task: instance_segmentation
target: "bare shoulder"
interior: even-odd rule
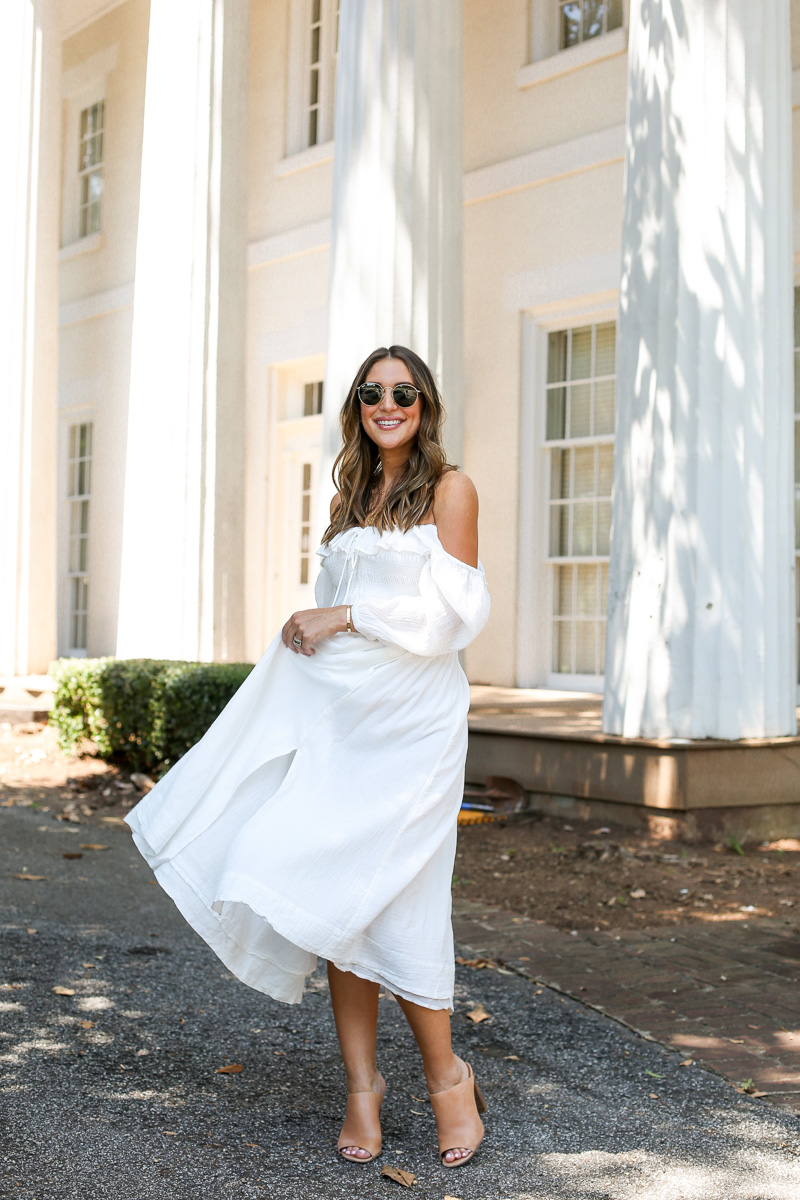
[[[436,485],[433,514],[440,542],[448,553],[471,566],[477,566],[478,556],[478,495],[474,484],[470,478],[457,470],[444,473]]]

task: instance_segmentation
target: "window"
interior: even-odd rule
[[[86,650],[87,646],[89,507],[91,490],[92,423],[80,423],[69,426],[68,474],[69,541],[68,550],[69,626],[68,635],[70,652]]]
[[[323,392],[323,381],[315,381],[317,382],[306,383],[304,387],[304,399],[303,416],[305,417],[322,414]]]
[[[312,463],[303,463],[301,481],[301,510],[300,533],[300,567],[299,584],[306,585],[309,581],[310,531],[311,511],[312,469]]]
[[[795,475],[795,533],[796,555],[796,574],[798,629],[797,647],[798,661],[797,666],[798,680],[800,684],[800,287],[795,287],[794,292],[794,401],[795,421],[794,425]]]
[[[549,537],[548,558],[552,575],[552,673],[557,674],[600,675],[604,672],[606,607],[614,449],[615,369],[615,324],[611,322],[550,333],[548,341],[545,446],[549,459]]]
[[[287,138],[287,155],[293,155],[331,141],[333,134],[340,0],[292,0],[291,12],[289,99]]]
[[[79,151],[79,238],[101,231],[101,206],[103,190],[104,126],[104,99],[80,110]]]
[[[563,50],[621,27],[623,23],[623,0],[559,0],[559,48]]]

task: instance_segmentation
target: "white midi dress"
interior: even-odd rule
[[[394,994],[430,1008],[452,1010],[454,973],[450,892],[467,746],[468,684],[457,655],[485,625],[491,608],[483,566],[471,567],[444,551],[434,524],[422,524],[405,531],[354,526],[317,551],[322,561],[314,592],[318,607],[351,602],[355,633],[339,632],[321,642],[312,656],[296,655],[277,635],[207,732],[126,816],[136,845],[186,919],[241,981],[281,1001],[298,1003],[318,957],[380,984]]]

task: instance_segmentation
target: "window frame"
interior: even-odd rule
[[[109,109],[105,74],[66,98],[65,102],[62,168],[61,243],[59,258],[63,261],[87,250],[98,248],[102,243],[105,220],[106,193],[105,189],[108,141]],[[79,169],[80,141],[80,124],[82,112],[100,102],[104,105],[102,170],[104,182],[99,231],[82,235],[80,231],[80,187],[81,173]]]
[[[318,78],[317,125],[316,141],[311,142],[309,136],[309,112],[311,107],[309,95],[311,69],[313,0],[290,0],[289,67],[287,85],[287,112],[285,162],[301,155],[308,159],[308,166],[331,160],[334,125],[338,19],[340,0],[320,0],[320,54]],[[289,174],[286,169],[281,170],[279,165],[279,174]]]
[[[630,0],[622,0],[623,8],[622,26],[564,49],[560,48],[559,26],[560,8],[559,0],[529,0],[528,63],[518,70],[516,78],[517,87],[522,90],[548,82],[601,61],[627,53]]]
[[[65,421],[65,434],[66,444],[64,481],[66,486],[63,491],[66,527],[64,577],[66,583],[63,600],[65,615],[65,655],[69,657],[87,657],[89,641],[88,600],[85,608],[76,610],[73,604],[74,580],[83,580],[87,595],[89,590],[91,575],[89,567],[89,544],[91,529],[92,476],[94,471],[95,423],[90,412],[69,415]],[[73,515],[77,505],[85,505],[87,515],[85,536],[80,530],[77,535],[79,542],[82,538],[86,543],[85,567],[73,568]],[[83,461],[87,463],[88,491],[77,491],[72,488],[72,466]],[[88,454],[72,457],[72,430],[79,431],[82,426],[88,429]],[[84,613],[85,631],[85,646],[74,645],[72,636],[74,616]]]

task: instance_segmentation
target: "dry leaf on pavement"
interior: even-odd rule
[[[24,880],[34,881],[47,880],[47,877],[41,875],[25,873],[14,873],[13,877],[17,879]]]
[[[79,1022],[81,1029],[88,1029],[92,1028],[96,1026],[97,1022],[89,1020],[83,1020]]]
[[[694,1065],[694,1060],[690,1057],[678,1063],[679,1066],[687,1066]]]
[[[63,852],[62,855],[65,859],[82,859],[83,855],[82,852]]]
[[[242,1064],[231,1064],[216,1069],[214,1073],[237,1074],[242,1072],[243,1068]]]
[[[381,1176],[386,1176],[404,1186],[408,1187],[412,1185],[416,1178],[415,1174],[389,1165],[383,1165],[381,1172]]]
[[[69,996],[75,995],[75,989],[68,988],[58,985],[51,988],[55,994]]]
[[[109,849],[108,845],[88,843],[81,843],[79,847],[83,850],[87,850],[100,851]]]
[[[468,1018],[477,1024],[491,1017],[491,1015],[485,1008],[482,1003],[479,1003],[467,1013]]]
[[[481,957],[467,959],[457,956],[454,961],[460,965],[471,967],[478,969],[485,968],[494,968],[498,965],[495,961]]]

